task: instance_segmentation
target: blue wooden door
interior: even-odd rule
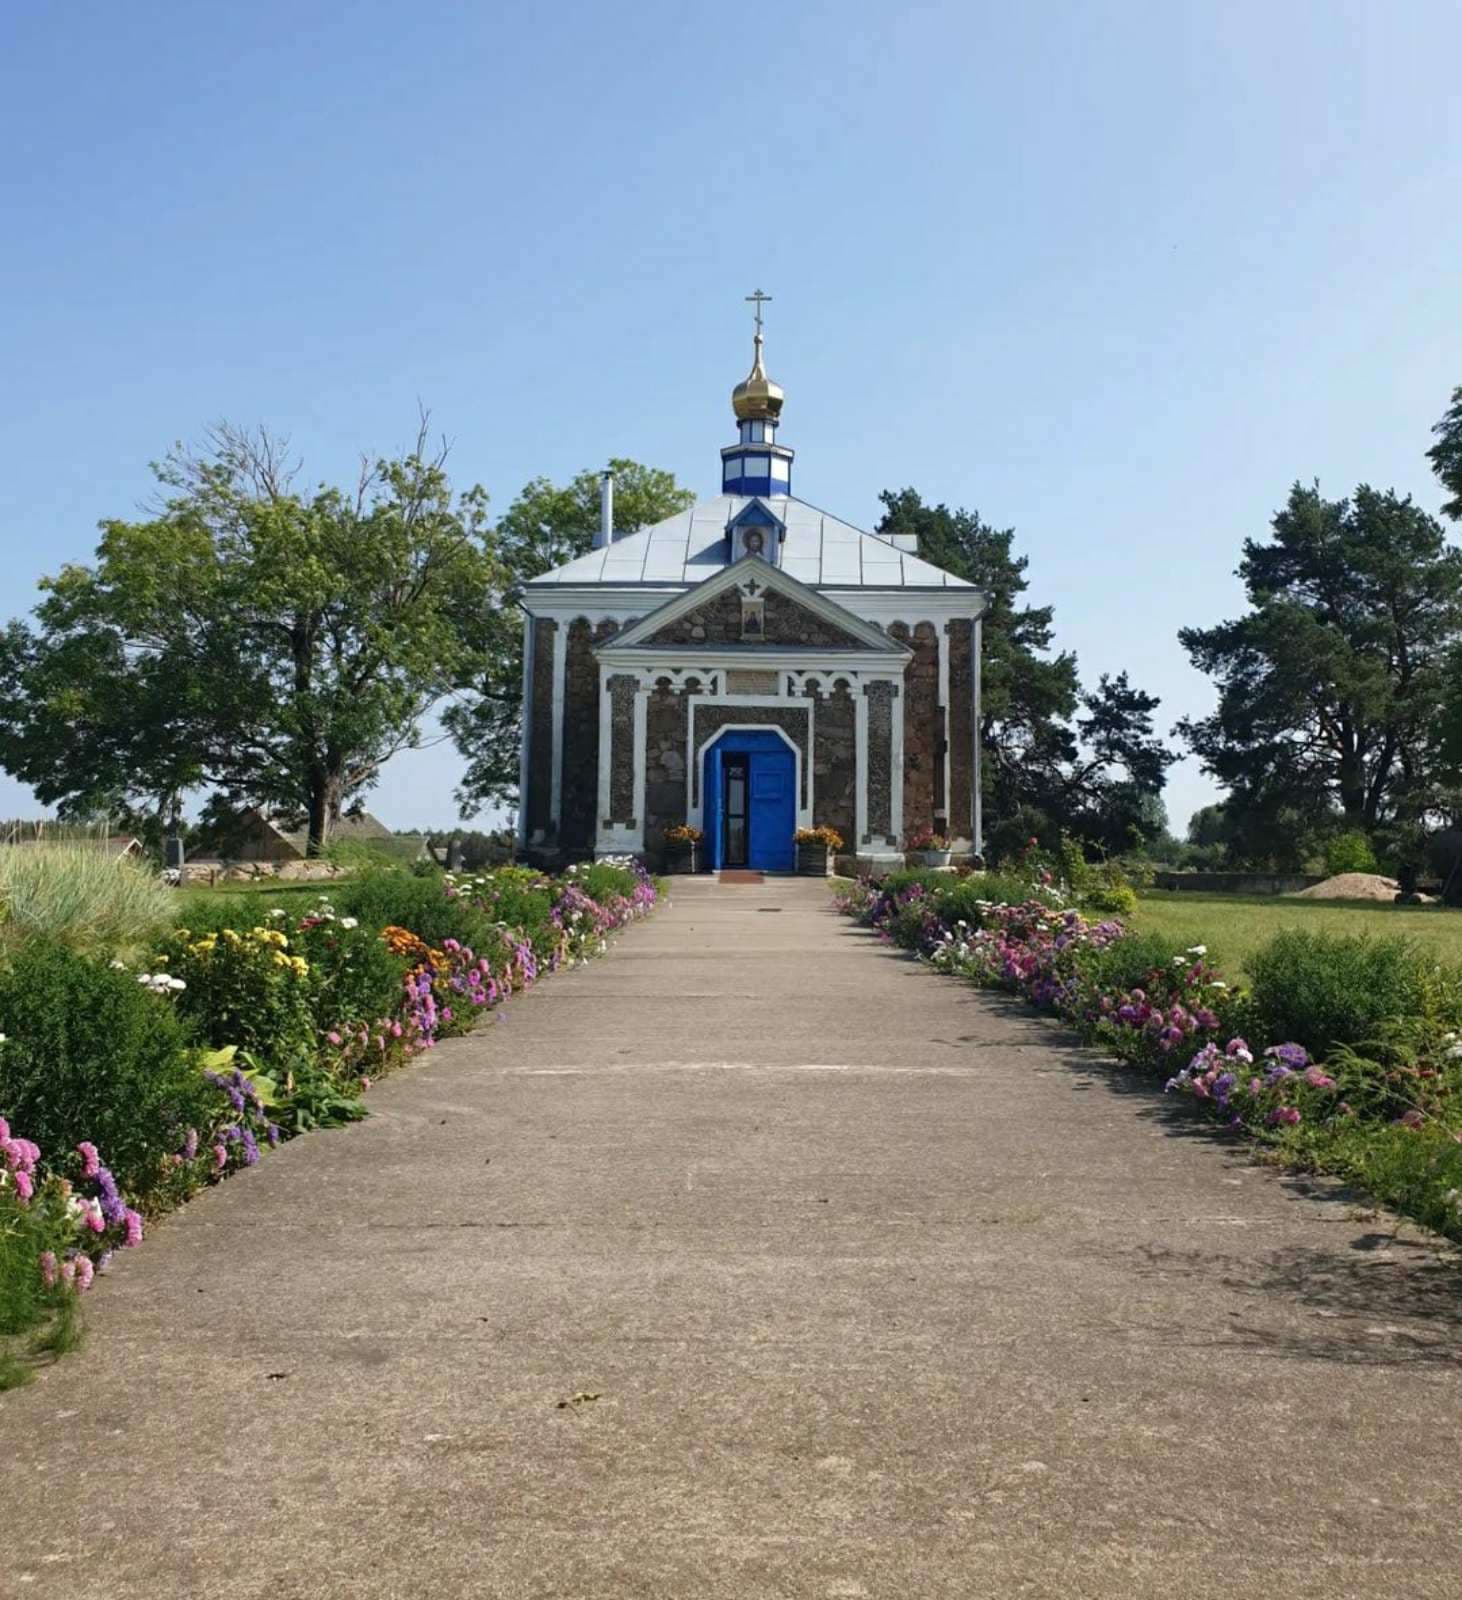
[[[793,837],[795,826],[794,764],[792,752],[782,747],[760,749],[750,754],[750,802],[748,864],[751,868],[769,871],[792,871],[795,865],[795,847]]]

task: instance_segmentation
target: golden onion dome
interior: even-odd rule
[[[747,377],[734,388],[732,396],[734,414],[738,420],[777,420],[782,409],[784,397],[782,388],[768,378],[764,370],[762,353],[763,339],[759,330],[755,336],[755,352],[753,366]]]

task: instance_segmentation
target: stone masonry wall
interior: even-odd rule
[[[603,621],[592,631],[588,620],[579,617],[568,627],[565,683],[561,812],[561,841],[566,854],[581,855],[592,853],[596,841],[599,744],[599,670],[592,654],[592,646],[611,637],[617,630],[615,622]]]
[[[527,810],[529,837],[546,835],[550,824],[551,805],[553,730],[552,724],[553,654],[558,626],[552,619],[534,619],[531,637],[533,651],[529,737],[529,760]]]
[[[892,831],[892,795],[893,773],[892,704],[900,686],[885,680],[879,680],[864,685],[867,702],[867,831],[859,843],[877,845],[898,843]]]
[[[972,833],[973,787],[973,620],[957,619],[946,624],[950,657],[949,684],[948,733],[950,752],[950,786],[948,827],[951,837],[969,839]]]
[[[893,623],[888,633],[915,652],[904,674],[904,754],[903,825],[909,833],[935,826],[935,812],[941,810],[943,801],[942,722],[939,704],[938,637],[933,625],[922,621],[911,631],[905,623]]]
[[[847,686],[840,686],[830,694],[818,697],[815,704],[813,769],[814,777],[813,825],[833,827],[842,837],[846,846],[852,847],[855,841],[856,817],[856,707]]]
[[[861,640],[813,614],[790,597],[769,588],[765,592],[764,629],[761,642],[776,645],[798,645],[831,648],[860,648]],[[741,595],[733,586],[660,630],[648,642],[657,645],[722,645],[743,643]]]
[[[663,848],[665,827],[686,823],[687,701],[686,693],[661,682],[650,692],[647,705],[646,738],[646,848],[653,858]]]

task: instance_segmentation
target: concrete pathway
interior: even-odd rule
[[[553,979],[488,1028],[378,1087],[366,1124],[296,1141],[170,1219],[92,1295],[90,1345],[0,1403],[0,1594],[87,1600],[553,1597],[759,1600],[763,1597],[1454,1597],[1462,1593],[1459,1269],[1413,1235],[1251,1164],[1159,1098],[1110,1077],[1042,1020],[894,955],[829,911],[821,885],[789,880],[736,888],[694,880],[602,963]]]

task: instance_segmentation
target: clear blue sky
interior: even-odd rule
[[[408,442],[419,398],[454,442],[454,476],[486,484],[500,509],[531,475],[561,477],[619,454],[669,468],[702,493],[717,489],[717,448],[731,438],[728,393],[749,359],[747,291],[768,289],[768,365],[788,391],[783,438],[798,449],[797,492],[868,526],[880,488],[907,485],[1017,528],[1037,601],[1055,603],[1059,643],[1078,651],[1084,676],[1124,668],[1163,699],[1163,724],[1212,702],[1175,641],[1175,628],[1234,613],[1239,541],[1262,530],[1296,476],[1338,495],[1362,479],[1441,504],[1423,452],[1461,370],[1462,15],[1453,0],[1214,0],[1207,4],[795,4],[745,9],[658,0],[622,7],[260,0],[244,5],[17,1],[0,21],[0,616],[28,610],[37,576],[89,555],[98,518],[130,514],[149,493],[148,461],[220,417],[290,432],[314,479],[348,474],[357,456]],[[398,758],[370,803],[393,826],[448,821],[459,762],[448,746]],[[1168,790],[1175,826],[1211,791],[1188,762]],[[0,815],[33,811],[27,792],[0,776]]]

